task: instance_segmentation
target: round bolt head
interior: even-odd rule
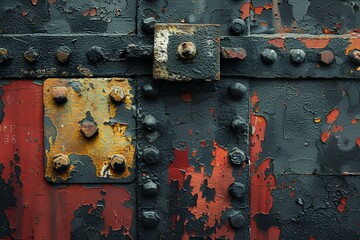
[[[155,228],[157,226],[160,219],[160,218],[157,213],[158,212],[152,211],[144,211],[143,210],[141,220],[142,218],[142,223],[143,227],[150,229]]]
[[[152,85],[153,84],[145,84],[142,88],[144,96],[147,98],[155,98],[158,94],[159,92],[157,87]]]
[[[360,50],[356,49],[351,51],[350,52],[348,55],[352,62],[353,63],[356,65],[360,65]]]
[[[158,160],[159,162],[160,154],[160,153],[158,149],[153,146],[148,146],[144,148],[142,155],[142,159],[145,163],[150,164],[155,164]]]
[[[157,128],[158,124],[158,122],[156,118],[152,115],[146,115],[142,121],[142,126],[144,130],[151,132],[155,132]]]
[[[110,99],[114,102],[118,102],[116,103],[122,102],[125,98],[125,93],[123,89],[119,87],[113,87],[110,93]]]
[[[126,167],[126,160],[124,156],[120,154],[116,154],[111,156],[110,165],[113,170],[118,174],[124,172]]]
[[[67,91],[68,91],[66,87],[62,86],[57,86],[59,87],[53,87],[52,91],[52,95],[55,102],[59,104],[65,103],[67,100]]]
[[[96,63],[100,62],[100,61],[104,60],[105,56],[105,52],[104,52],[103,48],[97,46],[93,46],[89,51],[88,49],[87,56],[88,58],[91,62]]]
[[[235,98],[239,99],[243,97],[244,97],[247,92],[247,88],[244,84],[240,83],[239,84],[238,82],[233,84],[229,87],[229,91],[231,95]]]
[[[246,29],[246,25],[244,20],[237,18],[239,19],[233,19],[231,23],[230,28],[231,32],[235,35],[239,35],[244,33]]]
[[[80,129],[83,134],[86,138],[90,138],[94,136],[98,131],[98,128],[95,122],[87,120],[84,120],[81,124]]]
[[[239,117],[235,119],[231,122],[231,127],[234,133],[235,133],[239,136],[240,136],[247,133],[248,129],[248,125],[244,119],[240,117]]]
[[[61,62],[59,63],[64,63],[69,61],[70,59],[71,53],[72,53],[71,49],[65,46],[62,46],[57,49],[55,54],[57,61]]]
[[[9,58],[9,51],[5,48],[0,48],[0,64],[6,62]]]
[[[142,186],[142,192],[143,192],[145,196],[150,197],[155,197],[157,195],[158,191],[158,184],[151,180],[149,180],[145,182]]]
[[[229,192],[233,197],[238,198],[242,198],[244,196],[245,192],[246,189],[244,184],[238,182],[234,182],[234,183],[230,185],[228,191],[229,189]]]
[[[295,64],[300,64],[304,62],[305,61],[306,53],[301,49],[293,49],[291,50],[290,51],[290,60]]]
[[[67,155],[62,154],[58,154],[53,157],[53,166],[55,170],[55,171],[60,173],[64,172],[68,170],[70,165],[70,160]]]
[[[271,49],[265,49],[261,54],[261,59],[264,64],[270,65],[276,62],[277,58],[277,54],[275,50]]]
[[[146,32],[150,33],[154,32],[155,23],[157,23],[157,20],[156,19],[152,17],[147,17],[149,18],[145,18],[142,23],[142,29]]]
[[[236,229],[240,229],[244,227],[245,223],[245,218],[241,213],[240,211],[234,211],[229,217],[230,223],[232,227]]]
[[[320,62],[326,65],[330,65],[333,62],[334,58],[334,53],[332,51],[328,50],[324,50],[319,53],[320,57]]]
[[[23,55],[26,61],[30,63],[33,63],[37,61],[39,55],[37,51],[35,49],[31,48],[29,48],[25,53],[24,51],[24,55]]]
[[[245,161],[246,163],[246,157],[244,151],[240,150],[239,148],[235,147],[229,153],[229,158],[232,164],[237,165],[242,165]]]
[[[187,61],[191,60],[195,57],[197,53],[196,46],[191,42],[184,42],[180,44],[179,45],[177,49],[177,54],[180,59]]]

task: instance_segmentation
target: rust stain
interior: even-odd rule
[[[346,51],[346,55],[348,55],[350,51],[357,49],[360,49],[360,38],[350,38],[349,41],[349,46],[347,47],[345,53]]]
[[[185,102],[192,102],[192,94],[190,93],[184,93],[181,95],[181,99]]]
[[[38,4],[38,0],[31,0],[32,5],[36,6]]]
[[[340,200],[340,202],[337,206],[337,211],[342,213],[346,211],[346,210],[345,208],[347,199],[345,197],[341,197]]]
[[[338,108],[334,108],[336,109],[331,110],[329,114],[327,116],[327,123],[330,124],[334,123],[339,115],[339,111]]]
[[[279,48],[282,48],[285,52],[286,50],[285,43],[285,39],[281,38],[275,38],[277,39],[272,39],[268,40],[268,43],[275,46]]]
[[[272,0],[273,4],[273,14],[275,30],[276,33],[284,33],[285,31],[285,30],[282,25],[281,19],[280,12],[278,5],[278,0]]]
[[[250,16],[250,4],[252,3],[246,2],[242,4],[240,8],[241,16],[242,19],[244,20]]]
[[[55,4],[56,2],[56,0],[48,0],[48,2],[51,6],[51,4]]]
[[[360,147],[360,138],[358,138],[355,140],[357,145]]]
[[[307,48],[311,48],[318,49],[324,48],[329,44],[330,40],[330,38],[300,38],[299,40],[304,43]]]
[[[359,120],[358,118],[353,118],[351,122],[352,125],[357,124]]]

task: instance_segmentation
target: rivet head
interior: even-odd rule
[[[231,123],[231,127],[234,133],[236,133],[236,135],[241,136],[247,133],[248,131],[248,125],[245,120],[241,117],[236,117]]]
[[[33,48],[30,47],[25,53],[24,51],[24,56],[23,54],[25,60],[30,63],[33,63],[37,61],[39,55],[37,51]]]
[[[82,133],[86,138],[90,138],[94,136],[98,131],[98,128],[95,122],[87,120],[85,120],[81,123],[80,128],[80,129]]]
[[[160,218],[157,213],[158,212],[152,211],[143,211],[142,214],[141,218],[142,226],[149,229],[155,228],[157,226],[160,219]]]
[[[245,192],[246,189],[244,184],[238,182],[234,182],[234,183],[230,185],[228,189],[230,194],[232,194],[230,195],[236,198],[242,198],[244,196]]]
[[[115,154],[111,156],[110,165],[113,170],[117,173],[121,173],[125,171],[126,165],[126,160],[124,156],[120,154]]]
[[[245,96],[247,92],[247,88],[244,84],[240,83],[239,84],[238,82],[233,84],[229,87],[229,91],[232,97],[233,96],[235,98],[239,99]]]
[[[59,87],[53,87],[52,91],[52,95],[55,102],[59,104],[65,103],[67,100],[67,91],[68,91],[66,87],[62,86],[57,86]]]
[[[261,54],[261,59],[264,64],[270,65],[276,62],[277,60],[277,54],[275,50],[271,49],[265,49]]]
[[[324,50],[319,53],[320,57],[320,62],[326,65],[330,65],[333,62],[334,58],[334,53],[332,51],[328,50]]]
[[[142,88],[143,93],[145,97],[150,99],[155,98],[158,94],[159,92],[157,87],[151,84],[145,84]]]
[[[305,61],[306,53],[301,49],[294,49],[290,50],[290,59],[292,63],[296,64],[300,64],[304,62]]]
[[[233,211],[229,217],[229,220],[232,227],[236,229],[240,229],[244,227],[245,225],[245,218],[241,213],[240,211]]]
[[[158,191],[158,184],[153,181],[149,179],[144,183],[142,185],[142,191],[145,196],[149,197],[153,197],[157,195]]]
[[[244,151],[240,150],[239,148],[235,147],[229,153],[229,158],[232,164],[237,165],[242,165],[245,161],[246,163],[246,157]]]
[[[235,19],[233,19],[231,23],[230,28],[231,32],[235,35],[239,35],[244,33],[246,29],[246,26],[245,21],[239,18]]]
[[[105,53],[103,48],[97,46],[90,47],[92,48],[88,50],[87,55],[88,59],[92,62],[97,63],[105,59]]]
[[[60,63],[64,63],[69,61],[70,59],[71,54],[72,52],[70,48],[65,46],[60,46],[56,51],[55,55],[58,62],[59,61]]]
[[[125,91],[120,87],[113,87],[109,95],[111,100],[114,102],[118,103],[123,101],[125,98]]]
[[[1,64],[7,61],[7,59],[8,61],[10,57],[9,56],[9,51],[5,48],[0,48],[0,64]]]
[[[142,160],[146,163],[150,165],[150,164],[154,164],[159,161],[160,156],[160,152],[159,151],[156,147],[152,146],[146,146],[143,151],[142,156]]]
[[[70,164],[70,160],[68,156],[64,154],[58,154],[53,157],[53,166],[55,170],[55,171],[60,173],[64,172],[69,169]]]
[[[356,49],[351,51],[350,51],[348,55],[352,62],[353,63],[357,65],[360,65],[360,50]]]
[[[147,131],[151,132],[155,132],[158,126],[158,121],[154,116],[149,114],[150,115],[146,115],[142,121],[142,128]]]
[[[179,58],[186,61],[191,60],[195,57],[197,53],[196,46],[191,42],[184,42],[180,44],[179,45],[177,49],[177,54]]]
[[[152,17],[147,17],[149,18],[145,18],[142,23],[142,29],[146,32],[150,33],[154,32],[155,23],[157,23],[157,20],[156,19]]]

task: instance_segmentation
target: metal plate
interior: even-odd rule
[[[45,152],[45,176],[48,181],[55,183],[76,183],[131,182],[134,178],[135,163],[134,158],[135,147],[133,141],[135,134],[135,121],[133,117],[133,88],[129,79],[115,78],[97,79],[47,79],[44,83],[44,110]],[[115,169],[111,167],[113,154],[125,159],[125,168],[123,172],[117,173]],[[58,154],[63,154],[62,158],[69,158],[70,164],[61,168],[62,172],[56,171],[54,167]],[[113,88],[122,89],[123,99],[119,102],[111,101],[110,94]],[[62,88],[67,92],[67,102],[59,103],[55,102],[54,93],[57,97]],[[98,129],[97,131],[88,126],[91,122],[96,124]],[[90,133],[85,131],[90,131],[94,136],[85,136]]]

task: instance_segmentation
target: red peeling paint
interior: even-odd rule
[[[204,147],[208,147],[207,146],[206,140],[202,140],[200,143],[201,147],[206,148]]]
[[[211,114],[214,119],[215,119],[215,108],[211,108],[209,109]]]
[[[174,149],[174,160],[170,163],[168,167],[169,183],[170,184],[175,181],[179,181],[179,189],[182,189],[183,184],[185,177],[185,173],[184,173],[189,167],[189,149],[187,146],[186,149]]]
[[[254,7],[253,9],[255,14],[257,15],[261,15],[261,14],[263,10],[267,10],[272,9],[272,5],[268,3],[264,6]]]
[[[358,49],[360,49],[360,38],[353,38],[349,39],[349,45],[346,49],[345,53],[347,54],[345,55],[348,55],[350,51]]]
[[[181,95],[181,99],[185,102],[192,102],[192,94],[190,93],[184,93]]]
[[[38,0],[31,0],[32,5],[36,6],[38,4]]]
[[[340,212],[345,212],[346,210],[345,208],[347,199],[345,197],[341,197],[340,200],[340,202],[337,206],[337,211]]]
[[[291,191],[293,192],[289,192],[291,193],[289,194],[291,198],[293,198],[295,194],[295,191]]]
[[[285,39],[281,38],[275,38],[277,39],[272,39],[268,40],[268,43],[275,46],[279,48],[282,48],[285,52],[286,50],[285,43]]]
[[[360,147],[360,138],[358,138],[355,140],[357,145]]]
[[[341,126],[333,125],[329,130],[325,130],[321,135],[321,141],[325,143],[328,139],[330,137],[331,133],[342,131],[343,131],[343,127]]]
[[[351,122],[352,125],[357,124],[359,120],[358,118],[353,118]]]
[[[330,124],[331,124],[336,121],[337,117],[339,116],[339,112],[338,108],[334,108],[336,109],[331,110],[329,114],[327,116],[327,123]]]
[[[316,240],[314,236],[310,236],[309,239],[310,240]]]
[[[300,38],[299,40],[304,43],[307,48],[311,48],[318,49],[324,48],[329,44],[330,40],[330,38]]]
[[[244,20],[250,16],[250,4],[249,2],[245,2],[245,4],[244,2],[240,8],[240,12],[243,14],[241,14],[241,18]]]

